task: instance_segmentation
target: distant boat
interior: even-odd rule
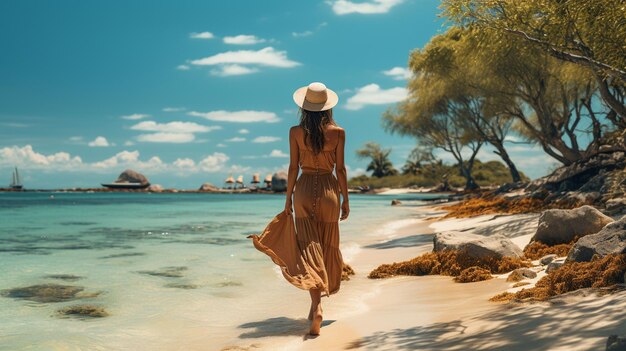
[[[20,178],[19,173],[17,168],[16,167],[12,175],[12,181],[9,188],[17,190],[21,190],[23,189],[23,185]]]
[[[126,182],[116,182],[112,183],[101,183],[102,186],[113,189],[144,189],[150,186],[150,183],[127,182]]]

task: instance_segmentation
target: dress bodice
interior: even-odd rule
[[[336,159],[335,149],[323,151],[316,155],[312,150],[300,148],[299,153],[299,163],[303,174],[308,173],[315,173],[317,170],[320,173],[332,173],[335,167]]]

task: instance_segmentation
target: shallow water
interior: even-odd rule
[[[0,297],[0,349],[13,350],[122,350],[217,349],[230,342],[250,337],[245,325],[277,311],[288,313],[306,303],[306,293],[288,285],[268,258],[254,249],[246,235],[259,232],[284,206],[284,196],[265,194],[155,194],[101,193],[0,193],[0,288],[5,296]],[[390,207],[390,199],[414,199],[408,203],[419,206],[420,195],[351,195],[351,215],[348,221],[340,223],[342,251],[347,262],[356,254],[361,246],[375,237],[392,237],[396,226],[412,216],[411,207]],[[59,284],[85,288],[75,299],[46,303],[7,296],[9,289],[39,284]],[[60,315],[57,310],[81,303],[105,308],[109,315],[102,318],[81,318]],[[288,305],[281,302],[296,300],[303,302]]]

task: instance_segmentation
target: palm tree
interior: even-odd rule
[[[356,155],[359,159],[370,158],[371,160],[367,167],[367,171],[372,171],[372,176],[380,178],[381,177],[398,174],[398,171],[394,168],[392,162],[388,159],[389,155],[392,150],[387,148],[383,150],[379,144],[372,142],[367,142],[363,148],[356,151]]]

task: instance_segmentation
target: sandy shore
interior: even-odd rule
[[[314,338],[306,337],[308,322],[301,316],[287,316],[252,322],[257,330],[259,337],[245,340],[222,350],[478,350],[603,350],[608,336],[612,334],[624,334],[626,330],[626,291],[600,297],[585,290],[565,295],[549,303],[510,305],[488,302],[489,298],[512,287],[505,280],[505,276],[483,282],[464,284],[454,283],[451,278],[442,276],[402,277],[380,280],[368,280],[366,274],[380,264],[406,260],[432,249],[432,236],[434,232],[453,230],[470,231],[481,235],[504,234],[521,247],[526,246],[536,227],[537,215],[483,216],[467,219],[456,219],[441,221],[418,219],[406,221],[388,241],[373,238],[371,243],[363,247],[350,261],[357,274],[351,281],[344,283],[340,292],[329,299],[323,299],[325,318],[321,336]],[[430,206],[416,209],[425,217],[431,217],[437,213]]]

